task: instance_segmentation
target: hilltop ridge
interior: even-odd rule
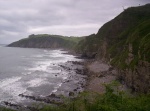
[[[82,39],[84,38],[74,37],[70,37],[58,35],[51,35],[45,34],[41,34],[35,35],[33,34],[31,35],[28,36],[30,37],[22,39],[18,41],[12,43],[7,46],[10,47],[16,47],[31,48],[51,48],[55,49],[56,48],[69,49],[73,49],[78,42]]]

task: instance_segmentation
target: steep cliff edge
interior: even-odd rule
[[[28,37],[29,38],[22,39],[18,41],[12,43],[7,46],[10,47],[17,47],[32,48],[58,48],[69,49],[73,49],[74,47],[82,38],[76,37],[66,37],[58,35],[53,35],[43,34],[35,35],[33,34]]]
[[[96,35],[92,35],[87,37],[78,44],[77,51],[78,52],[82,53],[84,55],[91,57],[91,56],[95,57],[95,59],[104,61],[105,62],[109,63],[115,67],[118,71],[118,76],[117,76],[120,81],[124,82],[134,91],[141,92],[145,93],[150,92],[150,4],[145,5],[137,7],[131,7],[125,10],[120,14],[112,20],[105,24],[101,27]],[[95,55],[97,56],[92,56]]]

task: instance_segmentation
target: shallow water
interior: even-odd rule
[[[18,48],[3,47],[0,47],[0,102],[4,101],[8,101],[14,103],[20,103],[26,100],[24,98],[17,96],[20,94],[39,96],[46,96],[51,94],[52,93],[60,93],[70,89],[74,86],[76,85],[76,83],[80,81],[80,77],[75,81],[74,79],[73,83],[65,85],[64,81],[70,78],[70,73],[67,71],[62,69],[59,65],[60,64],[64,64],[68,61],[82,61],[74,57],[73,55],[63,54],[67,52],[61,50],[57,50],[39,49]]]

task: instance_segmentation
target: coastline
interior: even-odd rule
[[[65,79],[62,82],[62,83],[57,90],[57,92],[55,92],[55,91],[46,96],[34,95],[26,94],[22,93],[18,94],[18,97],[29,100],[27,102],[26,104],[26,100],[24,103],[17,103],[9,101],[2,101],[2,105],[6,107],[9,107],[16,110],[21,110],[23,111],[27,109],[29,110],[33,110],[31,109],[35,107],[31,104],[49,104],[59,105],[63,103],[62,96],[69,98],[73,98],[77,96],[80,92],[84,91],[84,90],[86,83],[87,76],[86,76],[84,68],[84,60],[80,60],[76,59],[74,60],[76,61],[68,61],[64,63],[59,63],[58,66],[61,71],[60,74],[64,71],[69,73],[69,76]],[[59,78],[59,74],[56,73],[54,76],[57,78],[58,76]],[[75,58],[78,56],[72,54],[71,55],[75,56]],[[47,86],[45,89],[48,88]],[[67,52],[66,54],[68,54]]]
[[[68,71],[70,74],[68,78],[64,81],[63,82],[59,91],[58,92],[54,92],[44,97],[31,95],[19,94],[18,96],[32,101],[33,102],[29,102],[27,105],[23,104],[15,104],[8,101],[5,101],[3,102],[5,106],[10,107],[16,109],[22,110],[23,111],[27,109],[31,110],[34,109],[34,106],[30,103],[34,102],[34,104],[39,104],[42,102],[43,104],[47,104],[62,105],[64,102],[62,98],[62,95],[68,98],[76,98],[80,93],[85,91],[98,93],[101,94],[105,92],[105,88],[103,84],[105,83],[106,84],[110,83],[115,80],[116,80],[115,71],[110,65],[106,64],[101,61],[97,61],[93,59],[86,59],[76,54],[71,53],[68,51],[66,52],[69,52],[65,54],[69,54],[75,56],[75,58],[81,59],[81,61],[68,61],[64,64],[59,64],[60,68],[62,68],[62,70]],[[63,88],[67,86],[68,85],[72,87],[70,89],[66,89],[66,93],[64,90],[63,92],[60,91],[65,89]],[[56,75],[55,75],[56,77],[58,76]]]
[[[121,84],[117,79],[117,73],[116,69],[111,66],[111,65],[104,62],[100,60],[96,60],[92,58],[93,59],[84,57],[83,58],[81,54],[74,53],[76,52],[68,51],[68,49],[66,54],[74,55],[76,58],[81,59],[83,60],[82,64],[84,68],[83,67],[84,72],[84,76],[85,75],[87,76],[86,83],[84,86],[84,91],[88,92],[92,92],[96,93],[101,94],[105,93],[105,88],[104,84],[110,84],[115,81],[118,81],[119,83],[119,90],[123,91],[127,91],[128,89],[126,85],[125,84]]]

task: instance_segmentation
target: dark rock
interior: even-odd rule
[[[65,81],[68,82],[70,82],[70,80]]]
[[[51,97],[55,97],[57,96],[53,93],[49,96]]]
[[[74,92],[69,92],[69,96],[74,96]]]
[[[109,71],[111,71],[115,68],[111,67],[110,66]]]
[[[75,91],[77,91],[77,89],[72,90]]]
[[[6,106],[15,107],[17,109],[21,107],[20,105],[14,104],[10,102],[5,101],[3,102]]]

